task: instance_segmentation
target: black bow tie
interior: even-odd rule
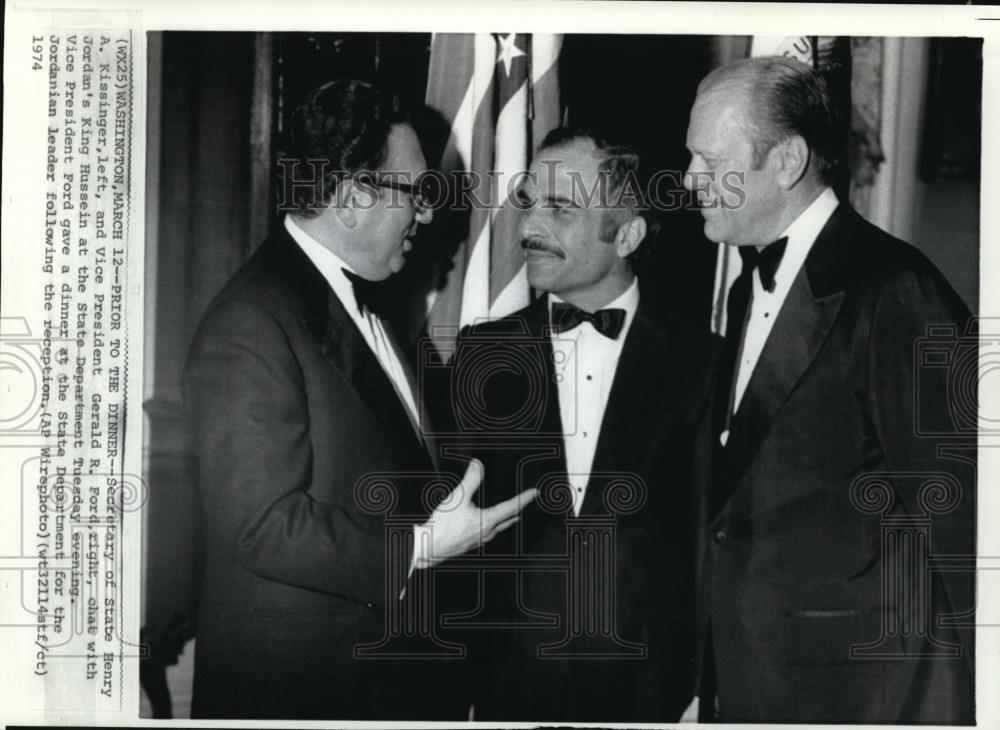
[[[748,272],[756,268],[759,273],[762,285],[766,291],[773,292],[775,288],[775,275],[783,257],[788,241],[787,237],[782,237],[758,251],[755,246],[739,246],[739,253],[743,261],[744,271]]]
[[[378,304],[379,300],[378,294],[380,290],[379,283],[367,280],[355,273],[350,271],[346,268],[342,268],[343,273],[352,285],[358,311],[363,314],[367,308],[368,312],[378,313],[379,308]]]
[[[602,309],[592,313],[583,310],[571,304],[554,301],[551,314],[553,327],[557,333],[572,329],[584,322],[589,322],[601,334],[611,339],[617,339],[624,325],[626,314],[625,309]]]

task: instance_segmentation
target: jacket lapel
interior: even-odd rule
[[[327,305],[328,316],[326,326],[318,341],[321,351],[362,398],[374,415],[402,437],[414,440],[419,440],[403,403],[386,373],[343,305],[333,292],[329,289]]]
[[[660,402],[656,395],[661,391],[650,380],[650,374],[663,370],[667,355],[667,338],[644,317],[640,306],[622,348],[601,426],[581,515],[603,513],[602,502],[606,479],[594,479],[594,475],[625,471],[638,472],[652,443],[651,432],[656,423]]]
[[[518,431],[516,441],[524,446],[520,454],[515,446],[511,486],[518,490],[529,486],[542,488],[543,493],[522,514],[522,524],[517,528],[520,540],[526,545],[536,546],[553,524],[560,524],[566,515],[572,515],[572,509],[560,510],[565,501],[563,494],[545,490],[562,490],[567,470],[559,397],[549,324],[548,296],[541,296],[522,311],[522,325],[500,336],[524,343],[524,358],[531,361],[496,377],[498,388],[493,396],[503,399],[514,393],[518,400],[533,392],[543,400],[541,419],[527,431]],[[543,377],[540,386],[536,381],[539,373]]]
[[[545,379],[544,395],[545,401],[541,426],[542,433],[552,434],[562,440],[563,429],[551,334],[550,329],[548,296],[541,296],[529,305],[525,315],[527,325],[533,341],[538,342],[538,347],[531,350],[541,358],[541,362],[536,364]],[[565,452],[561,448],[560,471],[566,472]]]
[[[289,285],[301,294],[303,321],[323,354],[351,387],[356,391],[373,415],[404,442],[414,443],[423,448],[403,404],[385,372],[364,339],[344,305],[334,293],[322,275],[301,249],[282,228],[279,234],[282,246],[281,256],[289,268]]]
[[[853,211],[840,205],[820,233],[784,302],[748,383],[746,391],[732,422],[730,439],[722,453],[722,484],[734,489],[753,460],[774,420],[822,347],[839,313],[843,299],[847,270],[844,259],[849,258],[846,248],[844,228],[851,225]]]

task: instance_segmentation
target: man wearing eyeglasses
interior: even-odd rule
[[[286,175],[283,222],[211,303],[196,334],[185,375],[185,401],[190,412],[207,536],[206,563],[198,616],[193,714],[200,717],[310,719],[459,719],[467,709],[444,689],[446,664],[404,661],[369,652],[385,637],[392,617],[420,615],[400,608],[401,602],[427,599],[410,579],[414,573],[477,546],[508,526],[531,493],[482,511],[469,502],[483,475],[479,463],[471,464],[443,507],[428,498],[428,486],[445,480],[424,440],[420,405],[409,369],[390,331],[367,303],[368,286],[400,271],[416,228],[432,219],[412,182],[427,168],[417,136],[401,112],[398,100],[361,81],[345,80],[320,86],[293,114],[280,167]],[[388,540],[387,519],[392,521],[395,539]]]

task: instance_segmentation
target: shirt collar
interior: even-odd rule
[[[838,200],[832,188],[827,186],[817,197],[786,229],[781,236],[788,236],[790,246],[794,239],[814,241],[838,205]]]
[[[786,228],[782,235],[788,239],[787,248],[775,275],[776,292],[781,291],[787,292],[821,231],[839,204],[836,195],[831,187],[826,187],[808,207]],[[759,275],[755,280],[759,285]]]
[[[291,217],[287,214],[284,218],[284,225],[288,233],[322,275],[346,309],[353,315],[357,312],[353,286],[350,280],[345,276],[344,271],[355,273],[353,269],[338,256],[303,230]]]

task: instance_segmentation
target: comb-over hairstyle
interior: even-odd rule
[[[290,198],[291,207],[302,216],[313,217],[328,204],[341,180],[359,172],[378,170],[386,159],[388,139],[392,125],[409,121],[400,99],[366,82],[353,79],[330,81],[310,91],[304,102],[292,112],[280,152],[279,175],[292,176],[293,186],[286,179],[281,181],[291,193]]]
[[[765,56],[739,60],[713,71],[704,78],[697,89],[699,94],[721,84],[737,84],[748,94],[743,125],[754,146],[754,165],[758,168],[763,165],[767,154],[774,146],[795,135],[803,137],[815,160],[816,170],[825,183],[832,182],[843,161],[846,130],[823,75],[809,65],[796,59],[779,56]]]

